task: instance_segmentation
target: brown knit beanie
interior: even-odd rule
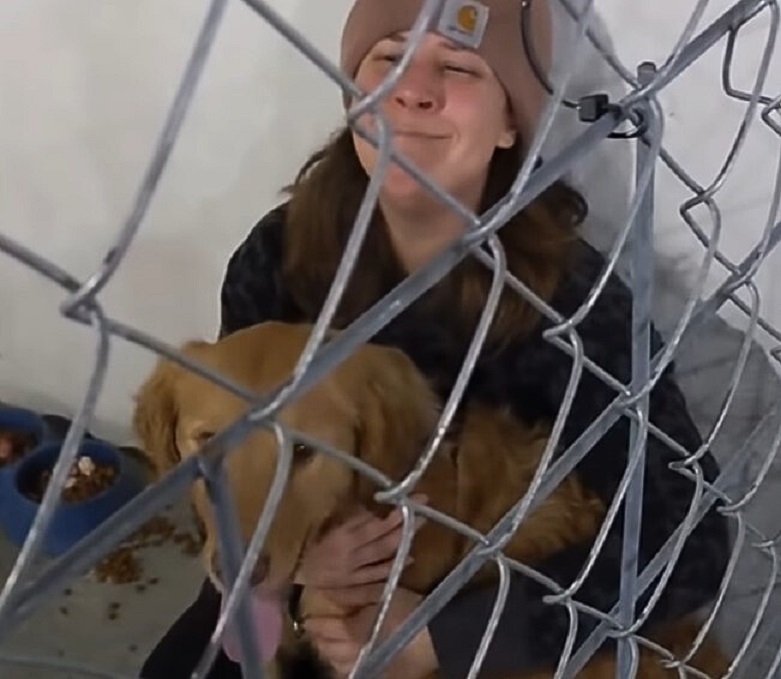
[[[444,0],[428,28],[475,50],[490,66],[508,94],[523,147],[529,145],[546,102],[547,93],[535,76],[524,51],[521,32],[521,0]],[[409,30],[413,25],[423,5],[423,0],[356,0],[346,20],[341,41],[341,67],[349,77],[354,78],[360,64],[366,55],[377,42],[395,33]],[[530,0],[532,48],[538,62],[546,73],[550,69],[552,36],[550,9],[547,0]]]

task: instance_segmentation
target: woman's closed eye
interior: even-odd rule
[[[440,68],[443,70],[467,75],[476,76],[480,74],[478,69],[471,65],[463,63],[459,63],[454,61],[445,61],[440,64]],[[391,64],[395,64],[401,59],[402,55],[401,53],[386,53],[377,55],[376,60],[383,62],[387,62]]]
[[[376,55],[376,60],[382,62],[387,62],[393,64],[399,61],[402,55],[400,54],[381,54]]]
[[[442,67],[446,70],[453,71],[453,72],[476,76],[478,73],[475,69],[462,64],[449,63],[445,63]]]

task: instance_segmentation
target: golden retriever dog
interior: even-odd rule
[[[410,358],[398,349],[366,343],[316,384],[279,410],[276,418],[288,428],[351,454],[397,482],[410,471],[435,430],[442,404]],[[524,426],[507,412],[469,405],[461,415],[459,426],[438,451],[413,491],[426,494],[430,506],[485,534],[526,492],[540,461],[549,432]],[[374,503],[376,484],[322,451],[298,443],[295,447],[290,476],[253,575],[253,587],[281,593],[290,582],[308,540],[361,506],[381,516],[391,510]],[[161,475],[186,456],[196,455],[205,441],[246,412],[247,404],[221,387],[168,360],[160,361],[137,395],[134,425],[143,447]],[[287,381],[312,330],[311,325],[268,322],[234,333],[216,342],[192,341],[182,346],[183,353],[257,393],[269,392]],[[594,539],[607,508],[571,475],[528,514],[503,550],[510,557],[532,566],[568,546]],[[264,506],[275,471],[278,445],[271,429],[258,427],[225,457],[226,476],[232,492],[243,539],[248,543]],[[422,594],[429,593],[474,546],[473,541],[431,519],[416,532],[410,553],[414,561],[405,568],[399,585]],[[205,527],[204,564],[209,577],[220,587],[215,522],[202,480],[193,487],[193,504]],[[648,635],[677,655],[687,652],[698,630],[697,622],[688,618]],[[292,621],[286,620],[278,653],[269,669],[271,676],[287,679],[281,659],[312,649],[293,633]],[[708,640],[691,663],[714,677],[726,669],[728,663],[714,643]],[[586,679],[614,679],[615,655],[607,651],[596,654],[578,676]],[[660,655],[642,650],[638,675],[642,679],[669,679],[679,674],[660,665]],[[301,604],[302,615],[333,610],[333,604],[305,591]],[[498,577],[495,564],[486,563],[468,586]],[[538,672],[492,679],[543,679],[551,674]]]

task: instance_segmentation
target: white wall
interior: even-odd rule
[[[0,231],[84,278],[96,269],[126,215],[208,3],[189,0],[102,2],[94,0],[4,0],[0,5]],[[308,62],[240,2],[231,2],[208,69],[159,191],[130,254],[102,297],[108,315],[172,342],[217,332],[219,285],[227,258],[255,220],[278,200],[278,192],[310,150],[332,129],[339,115],[338,91]],[[90,330],[64,320],[57,314],[63,291],[8,258],[0,255],[0,399],[72,413],[82,397],[94,356],[95,338]],[[726,100],[717,84],[722,47],[688,73],[662,97],[669,115],[666,146],[704,183],[712,180],[726,152],[743,106]],[[737,258],[749,248],[764,224],[780,140],[756,125],[734,175],[723,191],[725,252]],[[596,5],[612,32],[618,53],[628,65],[647,58],[661,60],[696,2],[628,3],[623,0],[597,0]],[[112,436],[124,436],[133,392],[151,365],[153,355],[120,341],[113,345],[108,379],[97,409],[96,431]],[[596,223],[620,223],[621,195],[615,195],[614,180],[628,181],[627,167],[609,163],[628,159],[629,144],[616,142],[579,166],[578,178],[593,185],[592,235]],[[277,0],[273,5],[332,58],[348,1]],[[681,192],[662,176],[659,200],[659,250],[691,269],[701,255],[676,214]],[[737,83],[746,88],[768,26],[766,15],[741,44]],[[779,322],[779,288],[770,274],[772,260],[763,269],[764,314]],[[597,62],[581,59],[578,88],[611,86]],[[781,91],[781,64],[776,56],[768,92]],[[709,19],[729,4],[722,0],[710,4]],[[564,120],[563,130],[576,131],[578,126]]]

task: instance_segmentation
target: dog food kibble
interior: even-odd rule
[[[94,570],[98,580],[101,582],[106,582],[116,584],[128,584],[136,582],[141,578],[142,572],[142,568],[139,560],[133,552],[133,550],[127,546],[121,546],[99,561]]]
[[[96,466],[92,459],[87,456],[80,456],[76,464],[78,471],[81,475],[89,477],[92,476],[96,469]]]
[[[35,435],[31,433],[12,430],[4,430],[0,429],[0,467],[16,462],[23,457],[35,447],[37,441]]]
[[[136,592],[143,592],[146,588],[159,582],[157,577],[147,578],[144,572],[143,563],[138,554],[141,550],[151,547],[159,546],[172,542],[180,547],[183,554],[190,556],[197,556],[202,548],[202,542],[188,532],[176,533],[176,527],[166,516],[158,515],[150,519],[98,563],[93,571],[98,581],[115,584],[134,584]]]
[[[80,456],[71,469],[65,481],[62,493],[62,500],[71,503],[83,502],[95,496],[112,485],[116,477],[116,469],[112,465],[96,462],[87,456]],[[40,503],[51,478],[53,467],[48,467],[33,482],[32,487],[25,492],[29,498]]]
[[[111,620],[116,620],[119,616],[121,605],[119,602],[110,602],[107,608],[107,617]]]

